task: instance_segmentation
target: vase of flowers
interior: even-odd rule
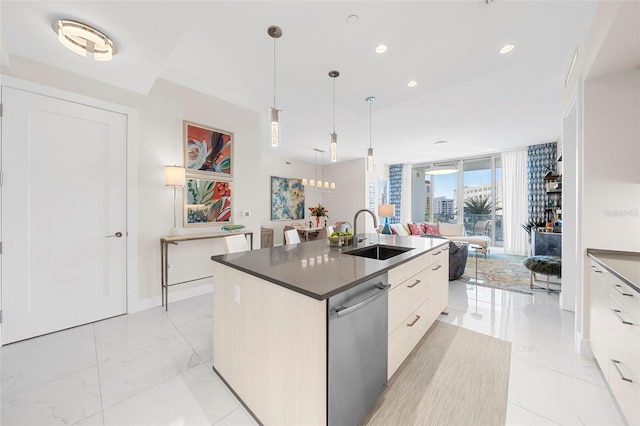
[[[328,217],[328,210],[320,204],[318,204],[317,207],[310,207],[309,209],[311,213],[309,214],[312,216],[316,218],[316,225],[319,229],[320,225],[321,219],[323,217]]]

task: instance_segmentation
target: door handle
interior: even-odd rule
[[[420,280],[416,280],[414,284],[406,286],[409,288],[412,288],[419,284],[422,281]]]
[[[369,297],[351,306],[341,308],[336,311],[338,318],[345,316],[367,305],[375,300],[384,294],[390,287],[389,283],[385,285],[381,283],[381,284],[377,286],[380,290],[380,291]]]
[[[116,233],[112,235],[106,236],[106,238],[118,238],[122,237],[123,234],[120,232],[116,232]]]
[[[619,375],[621,379],[628,382],[633,383],[633,380],[629,378],[625,377],[625,376],[622,372],[619,366],[620,362],[621,361],[619,361],[612,359],[611,360]]]
[[[633,323],[628,321],[626,321],[622,318],[620,314],[621,312],[620,310],[612,309],[611,310],[616,317],[620,320],[622,324],[631,325],[633,325]]]
[[[633,294],[625,292],[622,287],[622,286],[617,284],[613,284],[612,287],[622,295],[625,296],[629,297],[633,297]]]

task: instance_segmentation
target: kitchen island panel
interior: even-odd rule
[[[302,424],[326,424],[326,301],[319,301],[219,263],[214,263],[214,318],[214,352],[213,367],[243,402],[263,424],[293,425]]]

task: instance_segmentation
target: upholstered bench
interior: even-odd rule
[[[531,271],[530,282],[530,288],[543,288],[534,286],[534,274],[539,273],[547,276],[547,291],[557,291],[555,290],[551,290],[549,286],[549,279],[551,275],[561,277],[561,268],[562,264],[561,257],[540,255],[534,255],[526,258],[523,262],[524,266]]]

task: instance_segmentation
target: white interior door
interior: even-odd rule
[[[126,303],[126,115],[12,88],[2,87],[2,100],[4,108],[2,131],[2,239],[1,272],[3,321],[2,326],[2,345],[20,340],[125,313]]]

